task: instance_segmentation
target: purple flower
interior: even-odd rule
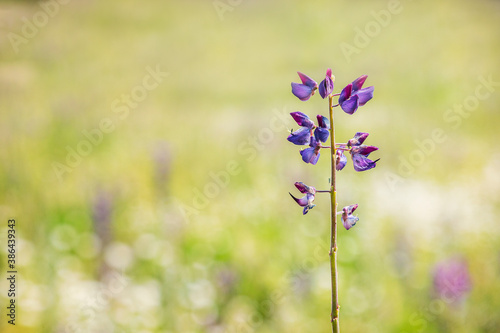
[[[354,146],[362,144],[366,139],[369,135],[369,133],[357,132],[353,138],[348,140],[348,146]]]
[[[300,127],[299,129],[293,132],[288,136],[287,140],[295,144],[296,145],[306,145],[310,144],[311,132],[310,128],[304,127]]]
[[[376,162],[380,159],[373,161],[367,158],[367,157],[360,154],[353,154],[355,155],[351,155],[353,161],[354,169],[359,172],[368,170],[373,168],[376,166]]]
[[[438,296],[450,303],[456,303],[462,300],[467,292],[471,290],[471,285],[468,267],[464,259],[452,259],[437,264],[434,273],[434,289]]]
[[[299,129],[293,132],[288,136],[287,140],[297,145],[310,145],[313,149],[307,148],[307,154],[314,153],[315,149],[317,154],[313,154],[317,162],[318,153],[321,146],[320,142],[326,142],[329,136],[329,131],[330,127],[328,118],[320,115],[317,115],[318,126],[316,126],[308,116],[301,112],[292,112],[291,115],[300,127]],[[311,156],[308,155],[307,163],[311,163]]]
[[[371,99],[373,98],[374,87],[372,86],[366,88],[362,88],[363,85],[368,75],[363,75],[358,78],[354,81],[346,86],[341,92],[338,101],[339,104],[345,113],[352,114],[357,110],[359,106],[362,106]]]
[[[297,111],[298,112],[293,112],[289,114],[292,116],[292,117],[297,123],[300,126],[306,127],[311,129],[315,126],[313,121],[305,114],[301,112]]]
[[[328,96],[333,92],[334,86],[334,76],[332,75],[332,71],[329,67],[327,70],[325,79],[320,83],[319,88],[319,93],[323,99],[327,96]]]
[[[314,201],[315,197],[316,190],[314,187],[303,184],[305,183],[299,182],[295,182],[295,185],[300,192],[304,194],[305,194],[305,196],[299,199],[295,197],[290,193],[289,193],[294,200],[300,205],[298,206],[304,207],[303,212],[304,215],[311,209],[315,206],[312,202]]]
[[[302,82],[302,84],[292,82],[291,84],[292,88],[292,93],[301,100],[303,101],[307,101],[314,93],[317,88],[318,88],[318,84],[312,79],[308,76],[300,72],[297,72]]]
[[[308,116],[301,112],[292,112],[291,115],[300,127],[299,129],[293,132],[288,136],[287,140],[297,145],[306,145],[310,144],[310,139],[312,135],[312,131],[315,126],[312,120],[310,120]]]
[[[318,126],[315,130],[314,133],[318,141],[325,142],[326,142],[329,136],[330,125],[329,122],[328,118],[325,117],[321,115],[317,115]]]
[[[357,222],[360,219],[356,216],[353,216],[352,213],[358,208],[358,204],[354,204],[354,205],[347,206],[343,208],[341,219],[342,219],[343,226],[348,230],[354,226]]]
[[[336,170],[338,171],[342,170],[345,166],[347,162],[347,157],[346,157],[341,149],[337,149],[336,152]]]
[[[315,132],[315,135],[310,138],[310,147],[300,151],[300,153],[304,162],[313,164],[314,165],[316,164],[319,158],[320,154],[319,152],[321,148],[321,144],[319,140],[317,138],[317,132]]]
[[[374,151],[378,150],[378,148],[374,146],[368,146],[362,144],[368,136],[370,134],[366,133],[359,132],[355,134],[354,138],[348,141],[347,146],[350,147],[351,158],[352,158],[354,169],[359,172],[368,170],[374,168],[378,159],[374,161],[368,159],[369,154]]]

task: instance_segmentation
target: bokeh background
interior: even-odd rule
[[[321,81],[328,66],[334,70],[336,92],[363,73],[368,75],[367,85],[375,85],[375,97],[352,117],[336,109],[337,141],[346,142],[356,131],[370,132],[367,143],[380,147],[378,168],[357,174],[349,162],[338,178],[339,206],[358,203],[359,222],[352,230],[339,229],[339,266],[342,332],[500,332],[500,314],[499,139],[500,71],[500,3],[496,1],[257,1],[68,1],[1,1],[0,5],[0,156],[1,332],[228,332],[329,332],[330,301],[328,196],[317,196],[316,207],[305,216],[287,193],[299,194],[292,184],[298,180],[321,189],[328,188],[329,160],[324,151],[317,166],[302,163],[298,147],[286,142],[287,130],[297,126],[287,113],[299,110],[311,116],[327,113],[327,103],[317,95],[303,103],[290,94],[290,81],[298,82],[297,70]],[[17,326],[7,324],[6,238],[8,218],[17,219]],[[462,270],[450,269],[446,293],[433,287],[435,271],[459,261]]]

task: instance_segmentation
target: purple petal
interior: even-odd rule
[[[346,217],[345,218],[343,214],[342,217],[342,223],[346,230],[348,230],[354,226],[359,220],[359,218],[355,216],[351,215],[349,215]]]
[[[303,207],[308,205],[308,203],[307,196],[305,196],[301,198],[300,199],[295,197],[290,193],[289,192],[290,196],[297,202],[298,205]]]
[[[311,131],[309,128],[305,127],[300,127],[299,129],[293,132],[289,135],[287,139],[288,141],[293,143],[296,145],[310,145]]]
[[[315,200],[315,195],[310,193],[309,192],[306,196],[307,200],[307,206],[304,207],[303,214],[305,215],[308,211],[314,207],[315,207],[315,204],[313,204],[314,198]]]
[[[352,115],[358,108],[359,104],[359,99],[358,95],[353,95],[347,100],[340,104],[341,107],[343,111],[347,113]]]
[[[302,182],[295,182],[294,184],[298,190],[302,193],[309,193],[314,194],[316,193],[316,189],[314,187],[310,186],[307,185]]]
[[[324,80],[320,82],[318,89],[320,96],[324,99],[330,93],[327,93],[327,88],[324,86],[326,85],[325,80]]]
[[[304,162],[313,164],[314,165],[316,164],[318,160],[320,155],[319,150],[317,151],[315,148],[311,147],[312,148],[307,148],[301,151],[300,152],[301,155]]]
[[[352,157],[354,168],[357,172],[364,171],[371,169],[375,167],[378,160],[373,161],[364,156],[360,154],[352,154]]]
[[[338,103],[341,104],[345,101],[351,97],[352,87],[352,83],[350,83],[342,90],[339,96]]]
[[[345,166],[347,162],[347,158],[344,154],[342,150],[337,150],[336,153],[336,170],[338,171],[342,170]]]
[[[372,146],[362,145],[358,145],[360,146],[354,146],[351,151],[352,154],[360,154],[365,156],[366,158],[372,152],[378,150],[378,147]]]
[[[329,130],[325,128],[323,128],[317,127],[314,132],[315,140],[323,142],[326,142],[329,136]]]
[[[360,90],[355,93],[358,97],[359,95],[359,105],[362,106],[371,99],[373,98],[374,87],[373,86],[369,86],[371,87],[364,88]]]
[[[363,85],[367,78],[367,75],[362,75],[352,82],[353,92],[353,93],[357,91],[362,88]]]
[[[290,113],[290,114],[295,121],[296,121],[299,126],[303,126],[309,128],[311,128],[315,126],[313,121],[305,114],[301,112],[297,111],[295,112]]]
[[[297,83],[291,83],[292,89],[292,93],[302,101],[307,101],[313,94],[313,88],[310,87],[306,85]]]
[[[347,145],[352,147],[353,146],[358,146],[364,142],[369,135],[369,133],[361,132],[357,132],[353,138],[349,140]]]
[[[334,88],[334,84],[332,78],[332,74],[331,69],[327,69],[326,76],[324,80],[320,82],[319,88],[319,92],[321,96],[323,99],[327,96],[331,94]]]
[[[343,207],[343,212],[347,213],[347,215],[351,215],[358,207],[358,204],[354,204],[352,205],[351,205]]]
[[[318,87],[317,83],[314,80],[308,76],[300,72],[297,72],[303,84],[310,87],[312,89],[314,89]]]
[[[321,115],[317,115],[317,120],[319,127],[323,128],[330,129],[330,125],[329,120],[327,117]]]
[[[310,142],[309,146],[315,148],[319,147],[320,145],[319,141],[317,140],[316,136],[311,136],[310,138]]]
[[[305,214],[311,209],[316,206],[313,203],[313,202],[315,198],[315,194],[311,192],[313,190],[315,193],[315,189],[304,184],[300,182],[296,182],[295,184],[296,186],[301,192],[305,193],[304,190],[308,191],[306,195],[300,199],[295,197],[290,193],[289,192],[290,195],[297,203],[300,206],[304,207],[303,214]]]

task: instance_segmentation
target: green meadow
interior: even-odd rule
[[[328,114],[328,103],[317,94],[304,103],[291,94],[290,82],[299,82],[298,70],[321,82],[328,67],[334,71],[336,93],[359,76],[368,75],[365,86],[375,86],[374,98],[351,116],[335,108],[336,140],[345,143],[357,132],[371,133],[366,143],[380,148],[369,157],[381,159],[373,170],[354,172],[351,159],[337,178],[339,208],[357,202],[359,222],[347,232],[340,224],[338,241],[340,321],[342,333],[494,333],[500,331],[500,135],[500,2],[492,0],[468,1],[332,1],[264,0],[118,1],[49,0],[45,1],[0,1],[0,331],[22,333],[122,332],[139,333],[305,333],[330,332],[329,196],[317,194],[314,208],[306,216],[288,193],[301,196],[293,184],[298,180],[322,190],[329,188],[330,160],[326,149],[315,166],[302,162],[298,147],[286,141],[290,129],[298,129],[289,112],[300,111],[312,117]],[[466,264],[471,287],[461,295],[443,297],[434,288],[434,275],[440,264],[458,259]],[[8,235],[15,229],[15,297],[9,296]],[[15,300],[15,325],[7,307]],[[8,227],[8,219],[16,219],[15,228]]]

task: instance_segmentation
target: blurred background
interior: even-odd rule
[[[500,185],[498,136],[500,95],[500,3],[496,1],[265,1],[261,0],[181,1],[106,1],[0,1],[0,156],[1,332],[228,332],[330,332],[329,198],[318,194],[315,208],[305,216],[287,192],[300,196],[293,183],[300,180],[319,189],[328,189],[329,160],[325,151],[316,166],[301,162],[299,148],[286,141],[289,129],[298,127],[288,113],[327,114],[327,103],[317,94],[305,103],[292,96],[290,82],[299,82],[298,70],[321,82],[329,66],[336,77],[335,93],[362,74],[368,74],[365,86],[375,85],[375,98],[351,116],[336,109],[336,141],[345,142],[358,131],[371,133],[366,143],[381,148],[371,157],[382,158],[375,169],[361,173],[353,171],[351,160],[338,176],[339,207],[358,202],[359,223],[349,231],[339,227],[339,268],[342,332],[500,332],[500,227],[498,222]],[[17,220],[17,326],[7,324],[7,219]]]

